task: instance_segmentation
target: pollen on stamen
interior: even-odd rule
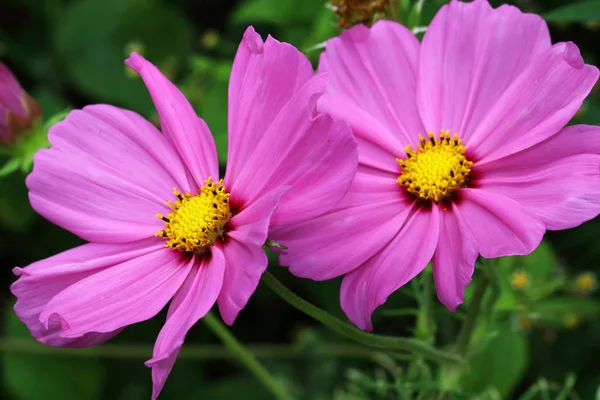
[[[406,159],[396,159],[401,168],[401,173],[397,181],[409,193],[423,200],[429,200],[438,202],[466,184],[468,180],[472,164],[465,156],[465,148],[457,133],[451,136],[448,130],[442,130],[438,139],[430,132],[426,138],[419,134],[420,143],[417,149],[413,149],[412,145],[405,146]]]
[[[229,194],[225,191],[222,180],[218,182],[212,182],[211,178],[208,178],[198,194],[180,193],[175,187],[173,191],[177,200],[173,202],[168,200],[165,204],[171,208],[171,213],[165,216],[159,214],[155,216],[165,222],[165,229],[157,232],[156,236],[167,239],[166,247],[172,248],[182,252],[204,253],[219,238],[223,237],[226,223],[232,217],[229,205]]]

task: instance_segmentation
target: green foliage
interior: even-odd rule
[[[101,392],[105,371],[103,364],[98,359],[88,358],[55,356],[34,354],[24,354],[14,353],[10,351],[2,353],[3,377],[10,392],[17,398],[21,400],[65,400],[98,399]],[[20,339],[34,348],[40,346],[30,335],[27,329],[16,316],[11,308],[5,314],[5,337],[13,339]]]
[[[128,73],[122,60],[133,50],[140,52],[160,68],[168,76],[175,77],[190,50],[191,42],[191,30],[188,22],[177,9],[157,0],[135,0],[131,1],[109,0],[103,1],[85,0],[80,2],[73,2],[66,10],[56,36],[56,45],[57,53],[73,82],[84,93],[96,99],[121,105],[149,115],[152,111],[153,107],[144,84],[134,74]]]
[[[586,0],[584,1],[580,1],[575,3],[562,6],[543,14],[545,20],[553,22],[579,22],[600,21],[600,3],[596,0]]]

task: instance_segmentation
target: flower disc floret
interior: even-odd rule
[[[160,214],[156,216],[165,222],[165,229],[156,234],[168,240],[166,246],[183,252],[191,252],[202,253],[215,243],[216,239],[223,236],[225,224],[231,217],[229,201],[229,194],[225,190],[222,180],[214,183],[209,177],[196,196],[189,193],[180,194],[175,187],[173,192],[178,199],[174,202],[169,201],[165,203],[171,208],[172,212],[166,216]]]
[[[438,202],[466,184],[471,170],[472,162],[465,157],[465,148],[457,134],[450,136],[449,131],[442,130],[439,140],[430,132],[427,139],[420,135],[420,143],[418,149],[413,149],[411,145],[405,147],[406,159],[396,159],[402,170],[397,182],[410,193],[424,200],[432,200]]]

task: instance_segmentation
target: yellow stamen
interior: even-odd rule
[[[209,246],[213,245],[216,239],[223,236],[225,224],[231,217],[229,202],[229,194],[225,191],[222,180],[213,183],[209,177],[197,195],[192,195],[188,193],[181,194],[174,187],[174,194],[179,199],[174,202],[169,201],[165,203],[171,208],[172,212],[166,216],[157,213],[157,217],[165,221],[165,229],[155,235],[167,239],[166,246],[183,252],[204,253]]]
[[[465,148],[456,133],[451,137],[449,131],[442,130],[438,140],[432,133],[428,133],[428,140],[420,135],[420,144],[415,151],[411,145],[405,147],[406,159],[397,159],[402,171],[397,181],[401,185],[410,193],[424,200],[432,200],[438,202],[466,184],[471,170],[472,162],[465,157]]]

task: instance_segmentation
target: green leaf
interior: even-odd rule
[[[6,352],[1,354],[3,366],[4,381],[9,391],[19,400],[91,400],[98,399],[100,395],[105,371],[99,360],[91,358],[38,355],[32,352],[25,354]],[[6,336],[10,338],[17,338],[30,341],[32,350],[39,345],[30,335],[27,329],[16,316],[13,310],[9,308],[6,315]]]
[[[596,0],[589,0],[563,6],[555,9],[542,15],[547,21],[568,22],[599,21],[600,19],[600,3]]]
[[[525,337],[520,333],[504,327],[488,340],[484,341],[484,348],[473,358],[469,372],[465,374],[465,389],[479,393],[494,387],[501,395],[499,398],[509,398],[512,391],[518,383],[526,370],[529,358],[528,348]]]
[[[121,105],[147,115],[154,110],[146,89],[141,80],[124,65],[124,60],[132,50],[142,52],[145,57],[156,65],[168,76],[173,76],[189,52],[191,45],[191,32],[186,18],[166,3],[153,0],[134,0],[130,1],[110,0],[103,1],[85,0],[80,2],[73,2],[65,12],[63,22],[58,28],[56,44],[59,55],[73,82],[85,93],[99,100]]]

